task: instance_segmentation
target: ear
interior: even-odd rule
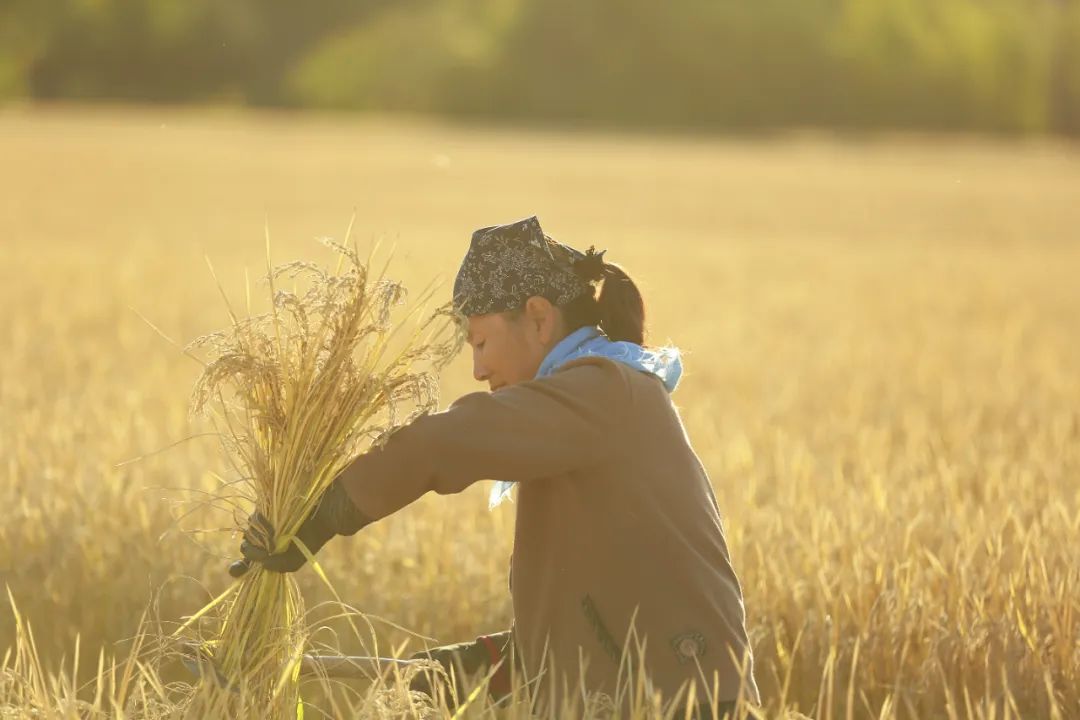
[[[549,343],[555,334],[558,315],[556,308],[549,300],[541,296],[532,296],[526,302],[524,308],[525,316],[531,330],[535,330],[539,341],[543,344]]]

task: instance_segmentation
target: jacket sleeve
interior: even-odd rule
[[[488,479],[527,482],[560,475],[606,461],[617,441],[618,430],[629,405],[629,391],[624,377],[612,361],[601,358],[583,358],[569,363],[554,375],[510,386],[493,393],[477,392],[460,397],[444,411],[420,417],[394,433],[382,446],[358,457],[340,476],[347,492],[360,511],[374,520],[388,516],[432,490],[441,494],[458,493],[476,481]]]

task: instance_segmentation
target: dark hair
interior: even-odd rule
[[[598,325],[608,338],[614,341],[626,341],[643,345],[645,338],[645,305],[639,289],[624,269],[613,263],[603,262],[597,277],[587,279],[602,279],[598,297],[589,292],[560,307],[568,333],[587,325]]]

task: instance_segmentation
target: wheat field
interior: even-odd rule
[[[59,106],[0,110],[0,580],[11,593],[0,606],[1,717],[80,717],[58,701],[67,676],[93,703],[99,654],[124,659],[143,617],[174,624],[227,586],[226,564],[236,551],[232,515],[196,503],[230,469],[203,424],[186,413],[198,366],[139,318],[181,344],[229,322],[206,256],[232,300],[242,305],[248,271],[254,308],[264,307],[265,226],[275,262],[328,258],[317,237],[341,238],[353,213],[359,244],[394,245],[393,272],[417,291],[438,276],[446,294],[472,229],[537,214],[549,235],[579,248],[594,244],[637,277],[649,308],[650,339],[683,347],[687,374],[674,397],[717,492],[736,569],[743,583],[765,718],[801,713],[817,718],[1080,718],[1080,148],[1061,143],[913,137],[839,138],[807,133],[775,138],[706,139],[445,125],[419,120],[195,110]],[[419,646],[394,624],[445,643],[507,628],[512,618],[507,579],[514,506],[486,510],[487,482],[454,497],[430,496],[319,555],[343,600],[379,619],[381,638],[408,653]],[[443,403],[478,387],[463,356],[443,376]],[[42,676],[31,693],[18,658],[28,643],[30,625]],[[330,596],[313,572],[297,576],[311,607]]]

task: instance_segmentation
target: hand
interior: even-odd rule
[[[478,680],[491,669],[494,663],[503,663],[489,682],[488,690],[492,697],[498,699],[509,693],[509,667],[508,662],[511,640],[511,632],[506,631],[486,636],[478,636],[475,641],[443,646],[417,652],[411,656],[410,660],[429,660],[437,662],[448,677],[452,674],[456,676],[456,682],[448,684],[437,670],[425,670],[415,675],[410,684],[410,690],[422,692],[438,701],[437,694],[442,693],[441,700],[448,705],[461,703],[470,692],[469,682]],[[450,686],[456,689],[455,693],[448,693]]]
[[[486,664],[490,661],[485,650],[477,643],[463,643],[439,647],[414,653],[409,659],[433,661],[439,664],[445,674],[445,678],[435,669],[426,669],[416,674],[410,682],[410,690],[424,693],[437,702],[441,702],[450,708],[460,705],[469,692],[465,681],[485,668]],[[448,679],[452,675],[456,676],[456,682],[451,683]]]
[[[243,558],[230,564],[228,571],[232,577],[241,577],[256,563],[260,563],[265,569],[275,572],[296,572],[306,563],[306,557],[296,542],[291,541],[283,552],[272,554],[265,549],[276,545],[276,536],[273,527],[261,513],[257,512],[249,517],[249,526],[244,532],[240,548]],[[320,522],[317,513],[312,513],[301,525],[296,536],[313,555],[335,535]]]
[[[313,512],[304,520],[295,536],[314,555],[335,535],[351,535],[372,521],[361,513],[352,502],[339,480],[335,480],[323,494]],[[262,513],[255,512],[249,519],[249,526],[244,532],[240,548],[243,558],[230,564],[227,570],[232,577],[242,577],[256,562],[272,572],[295,572],[305,564],[306,557],[296,542],[291,541],[284,551],[272,554],[265,548],[273,548],[276,542],[274,529]]]

